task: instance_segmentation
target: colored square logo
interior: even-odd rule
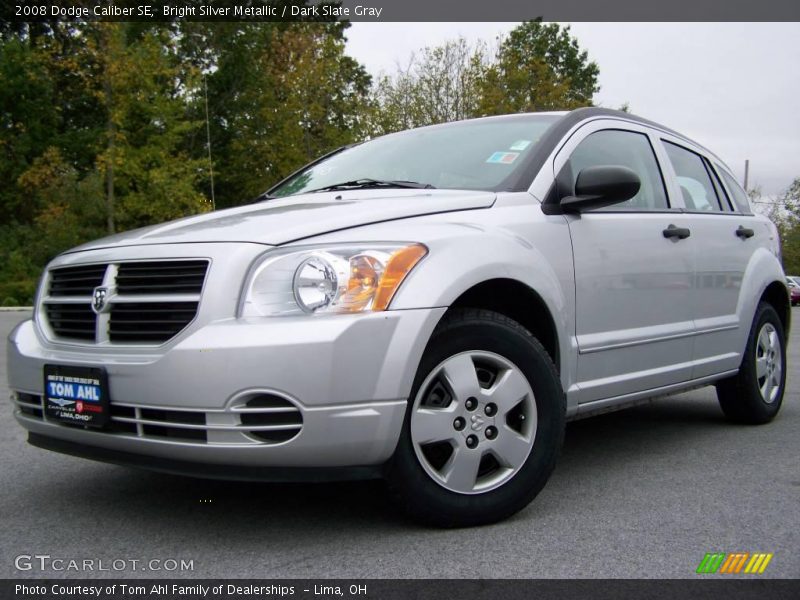
[[[494,152],[486,161],[487,163],[498,164],[512,164],[516,160],[520,153],[514,152]]]

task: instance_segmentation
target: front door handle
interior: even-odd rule
[[[747,239],[754,236],[755,233],[753,229],[747,228],[743,226],[739,226],[739,227],[736,231],[737,236],[743,239]]]
[[[674,224],[670,224],[667,228],[663,230],[663,234],[665,238],[671,238],[684,239],[689,237],[691,233],[689,228],[676,227]]]

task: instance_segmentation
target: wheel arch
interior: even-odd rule
[[[550,309],[540,294],[526,284],[515,279],[505,278],[495,278],[478,283],[461,293],[450,305],[449,310],[460,308],[474,308],[494,311],[514,320],[531,332],[545,348],[559,372],[561,363],[558,330]]]
[[[791,303],[788,291],[785,284],[780,281],[774,281],[767,285],[760,297],[759,301],[768,303],[776,310],[784,328],[784,333],[788,336],[791,324]]]
[[[753,319],[757,311],[760,302],[765,302],[771,305],[777,312],[787,334],[791,323],[791,307],[789,293],[785,283],[785,276],[780,263],[775,254],[763,246],[754,251],[747,266],[741,283],[739,303],[737,309],[740,327],[739,338],[739,347],[742,354],[745,350]]]

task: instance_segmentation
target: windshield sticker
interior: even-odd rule
[[[531,140],[519,140],[510,145],[510,150],[515,151],[523,151],[531,144]]]
[[[494,152],[486,161],[487,163],[500,164],[512,164],[520,154],[517,152]]]

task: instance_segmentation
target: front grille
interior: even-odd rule
[[[258,394],[245,403],[236,405],[224,411],[181,410],[165,407],[142,407],[129,404],[110,402],[110,421],[105,428],[93,431],[107,435],[163,440],[197,444],[219,443],[253,445],[277,444],[289,441],[299,435],[303,426],[303,416],[300,408],[288,400],[273,394]],[[19,392],[11,395],[22,416],[39,420],[44,418],[41,396]],[[73,428],[81,426],[49,419],[49,423]]]
[[[53,331],[57,336],[67,339],[94,341],[96,337],[96,315],[88,304],[58,303],[47,303],[45,306],[47,318]]]
[[[162,260],[53,268],[49,273],[46,297],[43,301],[42,314],[54,336],[59,340],[95,343],[142,344],[160,344],[172,339],[195,318],[208,268],[208,260]],[[96,314],[92,308],[96,288],[102,287],[104,282],[107,306]]]
[[[141,342],[145,341],[161,343],[172,338],[191,322],[197,312],[198,302],[161,302],[155,303],[137,302],[115,304],[111,312],[108,333],[111,342]]]
[[[162,294],[199,294],[203,285],[207,268],[207,261],[192,261],[148,262],[120,263],[116,279],[117,292],[121,295]]]
[[[103,265],[91,265],[57,268],[50,271],[48,295],[53,297],[74,296],[91,296],[95,287],[101,286],[103,281],[107,266]]]

